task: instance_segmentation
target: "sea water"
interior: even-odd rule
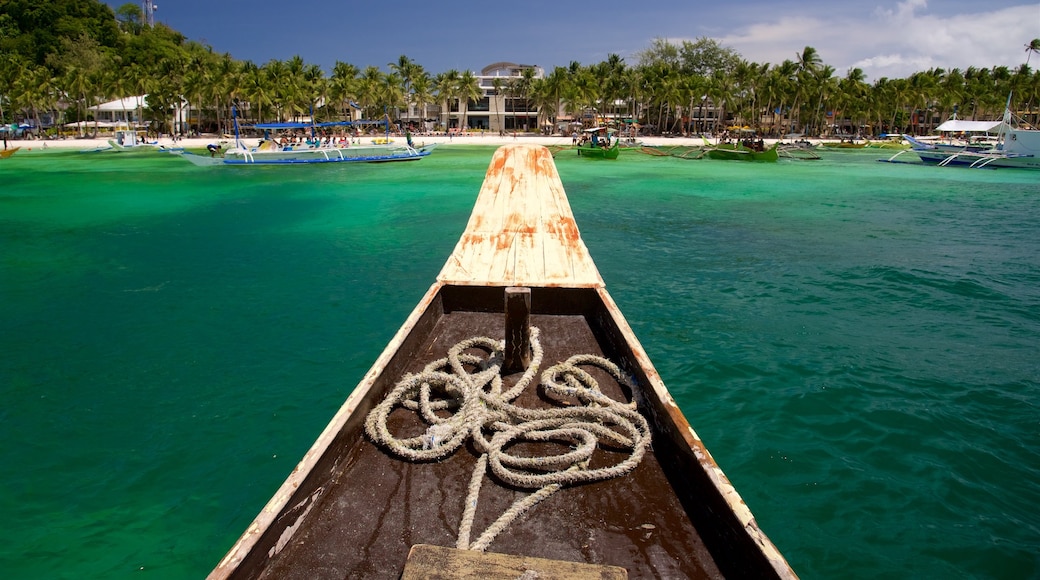
[[[689,420],[767,533],[802,578],[1031,578],[1040,570],[1040,173],[877,163],[887,152],[824,152],[822,160],[763,164],[657,157],[627,151],[616,161],[585,160],[564,150],[556,162],[584,238],[611,292]],[[429,287],[465,225],[494,148],[444,145],[421,162],[383,165],[199,168],[171,155],[22,152],[0,163],[0,511],[0,574],[6,578],[198,578],[215,566],[296,464]]]

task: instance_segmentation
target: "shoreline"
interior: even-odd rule
[[[518,142],[539,144],[547,146],[572,146],[571,136],[517,135],[498,136],[485,133],[448,136],[449,135],[413,135],[412,139],[416,147],[427,145],[449,146],[454,145],[499,146]],[[7,149],[19,147],[25,152],[36,152],[55,150],[67,151],[71,150],[89,151],[108,146],[108,137],[92,138],[44,139],[7,140]],[[234,139],[219,138],[215,135],[201,137],[185,138],[175,140],[170,137],[164,137],[148,143],[159,147],[174,148],[204,149],[209,143],[232,143]],[[636,142],[645,146],[676,146],[689,147],[705,145],[702,137],[667,137],[651,136],[636,138]],[[254,145],[259,137],[249,137],[242,140],[249,145]],[[398,135],[390,135],[392,140],[403,143],[405,138]],[[813,144],[830,141],[839,141],[836,139],[812,139]],[[378,136],[362,136],[361,142],[366,143]],[[770,146],[780,139],[764,139],[765,145]],[[718,142],[717,138],[707,138],[712,145]]]

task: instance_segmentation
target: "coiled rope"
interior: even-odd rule
[[[577,355],[544,371],[540,379],[546,393],[562,406],[575,399],[581,404],[545,409],[531,409],[511,404],[536,377],[543,357],[538,328],[531,327],[532,361],[515,386],[504,392],[500,373],[504,342],[478,336],[453,345],[446,357],[428,364],[421,373],[405,375],[366,419],[365,428],[370,439],[399,457],[414,461],[435,461],[451,455],[469,439],[481,454],[471,477],[456,545],[460,549],[484,551],[497,535],[515,519],[563,487],[614,478],[631,472],[641,460],[650,441],[649,425],[633,403],[620,403],[603,394],[596,380],[580,366],[595,366],[607,372],[620,384],[632,386],[616,364],[596,355]],[[471,544],[470,536],[481,485],[488,469],[505,484],[537,491],[517,500]],[[398,438],[388,429],[388,417],[399,407],[416,413],[428,426],[422,436]],[[530,457],[514,455],[505,449],[519,442],[545,442],[566,443],[573,448],[564,454]],[[627,458],[610,466],[591,469],[592,454],[602,442],[613,449],[628,452]],[[484,350],[484,357],[468,353],[473,349]]]

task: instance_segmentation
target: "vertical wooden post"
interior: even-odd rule
[[[531,353],[530,322],[531,302],[531,289],[524,287],[506,287],[505,292],[505,344],[503,368],[503,373],[511,373],[525,370],[530,365]]]

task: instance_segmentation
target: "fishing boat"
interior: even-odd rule
[[[236,136],[234,146],[225,150],[218,143],[207,146],[209,155],[196,154],[186,151],[176,152],[195,165],[203,166],[226,165],[273,165],[335,163],[378,163],[419,160],[429,155],[435,146],[415,147],[409,133],[405,144],[396,143],[389,136],[389,121],[348,121],[317,123],[290,122],[254,124],[248,127],[264,133],[256,146],[247,146],[241,137],[236,112],[232,108]],[[370,144],[355,144],[345,137],[338,138],[318,135],[318,130],[333,130],[337,128],[384,124],[386,136],[375,140]],[[283,135],[287,132],[296,134],[292,141]],[[300,138],[299,134],[310,132],[307,138]],[[279,131],[284,137],[278,139]]]
[[[879,139],[869,142],[868,148],[875,149],[905,150],[911,148],[910,143],[906,140],[902,134],[882,134]]]
[[[733,160],[767,162],[775,162],[779,159],[778,143],[774,143],[771,147],[766,148],[761,140],[745,139],[737,142],[723,142],[706,148],[705,153],[709,158],[719,160]],[[706,146],[710,144],[705,140]]]
[[[118,152],[137,151],[154,151],[158,142],[153,141],[151,142],[147,141],[146,132],[141,130],[117,130],[112,139],[108,139],[109,148],[114,151]]]
[[[256,147],[234,147],[223,151],[215,148],[210,156],[184,151],[178,152],[186,159],[197,165],[203,166],[224,165],[271,165],[333,163],[372,163],[421,160],[432,152],[433,146],[416,148],[407,144],[335,144],[305,143],[290,145],[281,145],[273,141],[262,140]]]
[[[795,573],[764,532],[683,415],[606,287],[579,233],[553,159],[545,146],[518,144],[500,147],[494,154],[465,231],[431,287],[295,469],[211,573],[209,578],[607,578],[640,577],[699,578],[796,578]]]
[[[999,121],[975,121],[951,120],[943,123],[935,130],[947,133],[958,133],[968,135],[968,139],[962,143],[942,142],[929,142],[907,135],[903,136],[911,145],[909,151],[917,155],[923,163],[941,166],[963,166],[973,168],[1013,168],[1040,169],[1040,130],[1035,129],[1016,119],[1010,109],[1010,94],[1003,118]],[[991,135],[996,134],[991,144],[977,135]],[[901,151],[884,161],[893,162],[906,151]]]
[[[587,135],[577,147],[577,155],[589,159],[618,159],[620,152],[620,142],[616,139],[612,139],[610,135],[613,131],[603,127],[593,127],[584,131]]]
[[[870,140],[861,140],[851,137],[840,138],[840,141],[824,141],[819,144],[818,147],[826,149],[863,149],[870,145]]]
[[[0,159],[5,159],[10,157],[14,155],[21,147],[13,147],[15,148],[0,150]]]

